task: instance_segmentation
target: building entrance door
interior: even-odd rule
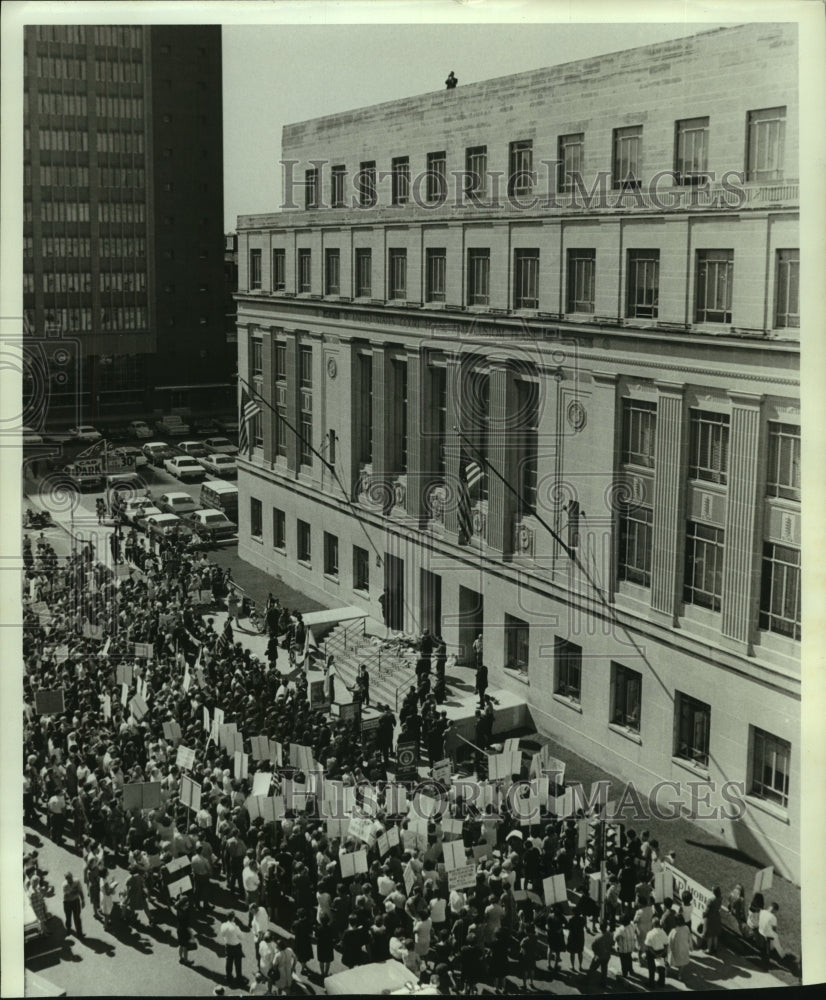
[[[483,632],[484,611],[482,594],[460,585],[459,604],[459,661],[465,665],[474,665],[473,642],[479,634]]]
[[[422,568],[420,581],[421,599],[421,628],[427,630],[433,635],[439,635],[441,631],[442,610],[441,605],[441,576]]]
[[[404,561],[400,558],[385,553],[384,570],[385,620],[388,627],[395,631],[402,630],[404,626]]]

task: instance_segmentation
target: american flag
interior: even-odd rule
[[[254,436],[250,434],[249,424],[260,411],[258,404],[250,396],[245,389],[242,389],[241,404],[241,411],[239,423],[239,450],[242,454],[248,451],[251,456],[254,443]]]
[[[460,472],[458,506],[459,544],[468,545],[473,534],[471,514],[471,503],[470,492],[481,480],[483,475],[481,466],[476,461],[469,461]]]

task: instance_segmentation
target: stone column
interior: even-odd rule
[[[503,554],[511,552],[516,501],[512,488],[516,486],[519,451],[519,429],[512,418],[517,412],[517,393],[513,377],[505,364],[491,367],[489,375],[489,403],[488,460],[492,468],[485,470],[488,478],[487,544]],[[510,486],[506,486],[493,470],[499,473]]]
[[[728,480],[728,500],[726,510],[722,593],[722,634],[738,643],[748,644],[751,640],[753,627],[752,612],[756,590],[759,586],[761,565],[757,533],[760,521],[758,515],[761,501],[759,475],[760,438],[763,396],[729,392],[732,404],[729,445]]]
[[[272,466],[275,460],[275,416],[274,412],[275,352],[274,347],[275,329],[262,331],[262,364],[263,368],[262,393],[265,404],[261,406],[261,415],[263,430],[263,454],[265,463]]]
[[[290,426],[298,431],[298,410],[299,388],[298,352],[297,333],[288,330],[285,334],[286,349],[287,400],[286,413],[287,420]],[[298,473],[299,443],[295,433],[288,426],[287,433],[287,465],[290,471]]]
[[[462,427],[461,413],[462,415],[461,366],[458,355],[447,355],[446,378],[447,414],[445,441],[445,481],[449,496],[445,511],[445,529],[458,536],[459,529],[458,508],[457,504],[460,472],[461,450],[461,441],[455,428]]]
[[[658,383],[657,427],[655,453],[654,519],[652,537],[652,563],[651,608],[662,616],[663,624],[676,625],[680,596],[680,589],[678,577],[682,562],[682,548],[684,543],[683,500],[685,481],[683,435],[683,384]]]
[[[432,467],[430,456],[432,450],[429,436],[431,429],[425,418],[430,411],[431,403],[430,380],[428,371],[424,371],[419,349],[409,349],[407,355],[407,367],[408,403],[407,426],[408,431],[406,508],[409,516],[420,522],[426,512],[424,500],[424,492],[428,473]]]
[[[392,470],[392,392],[389,376],[389,362],[384,348],[373,346],[372,351],[372,467],[373,479],[384,481]]]

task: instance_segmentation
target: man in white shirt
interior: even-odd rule
[[[776,952],[780,960],[786,955],[777,935],[777,919],[776,915],[779,909],[779,903],[773,902],[769,908],[761,910],[758,919],[758,931],[764,962],[767,968],[770,964],[772,949]]]
[[[226,947],[226,961],[225,972],[228,983],[232,985],[241,979],[242,945],[243,936],[240,928],[238,927],[235,912],[230,912],[225,922],[220,925],[218,937],[220,942]]]

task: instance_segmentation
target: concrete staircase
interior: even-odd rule
[[[382,648],[372,640],[380,638],[371,634],[368,623],[363,619],[338,624],[317,643],[326,656],[333,655],[338,678],[335,701],[344,702],[351,700],[346,691],[341,690],[342,682],[351,688],[355,685],[359,664],[365,664],[370,677],[370,700],[373,707],[380,703],[389,705],[392,711],[397,712],[397,694],[399,706],[407,690],[416,683],[415,672],[417,653],[408,649]]]

